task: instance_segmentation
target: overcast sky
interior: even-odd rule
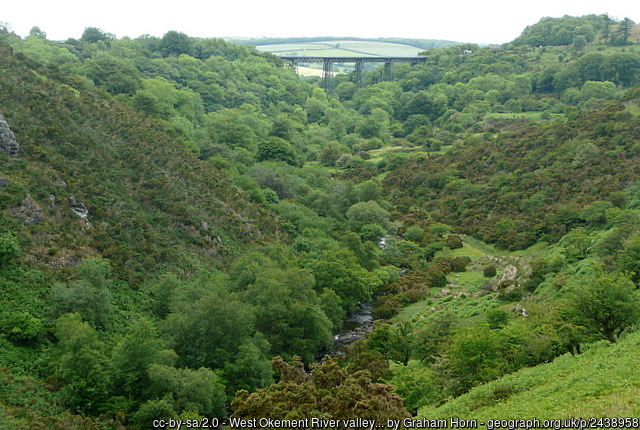
[[[194,37],[285,37],[308,36],[394,37],[436,39],[481,43],[506,43],[517,37],[527,25],[532,25],[543,17],[577,16],[608,13],[612,18],[622,19],[627,16],[636,22],[640,21],[640,9],[637,3],[627,0],[542,0],[513,2],[505,0],[469,1],[397,0],[387,1],[319,0],[311,1],[289,0],[184,0],[165,2],[142,0],[115,0],[96,2],[81,0],[15,0],[5,2],[0,9],[0,22],[8,23],[11,29],[21,36],[26,36],[32,27],[37,26],[47,33],[49,40],[65,40],[70,37],[79,38],[86,27],[97,27],[120,38],[126,36],[134,38],[144,34],[161,36],[170,30],[177,30]]]

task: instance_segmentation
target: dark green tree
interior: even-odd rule
[[[107,55],[102,55],[97,58],[88,60],[85,64],[87,76],[91,79],[98,85],[104,87],[109,93],[116,94],[132,94],[142,87],[142,81],[138,71],[133,64],[129,61]]]
[[[181,32],[173,31],[168,31],[162,38],[160,46],[161,52],[165,57],[173,55],[178,56],[181,54],[193,55],[193,48],[191,40],[187,35]]]
[[[264,335],[271,345],[272,353],[292,356],[296,355],[300,356],[307,362],[311,362],[317,353],[329,344],[331,336],[332,323],[323,312],[321,304],[314,289],[314,279],[308,270],[301,269],[268,269],[259,273],[254,284],[248,286],[245,295],[246,300],[255,306],[255,314],[256,328]]]
[[[574,316],[585,325],[594,329],[604,338],[615,344],[622,332],[640,321],[640,304],[637,290],[632,281],[620,274],[600,274],[590,282],[576,289],[571,298],[570,307]]]
[[[365,302],[371,300],[372,295],[379,283],[378,277],[374,274],[367,271],[359,265],[357,257],[352,250],[345,249],[338,250],[328,250],[322,253],[315,261],[309,265],[312,270],[316,281],[317,288],[327,288],[333,290],[342,300],[342,306],[347,310],[352,310],[360,302]]]
[[[631,34],[631,30],[634,24],[635,24],[632,20],[627,17],[625,17],[619,24],[614,34],[613,44],[617,45],[621,45],[623,46],[629,44],[629,38]]]
[[[87,43],[96,43],[100,41],[107,41],[110,39],[109,35],[100,29],[93,27],[87,27],[83,32],[80,41]]]
[[[251,307],[240,301],[237,295],[227,292],[225,287],[216,280],[201,279],[184,286],[180,291],[176,291],[172,310],[163,325],[164,331],[172,340],[171,345],[180,357],[180,364],[195,368],[204,366],[210,368],[222,368],[229,362],[235,360],[240,346],[254,334],[254,316]]]
[[[637,82],[640,77],[640,55],[635,53],[623,52],[618,53],[614,53],[607,58],[603,65],[604,78],[613,82],[619,85],[630,87],[637,83]]]
[[[605,14],[602,19],[603,25],[600,33],[600,37],[603,42],[608,43],[611,39],[611,31],[612,19],[610,18],[608,14]]]
[[[258,151],[256,155],[257,161],[264,161],[268,160],[279,161],[283,161],[288,164],[294,166],[298,164],[298,158],[295,150],[289,142],[279,137],[272,136],[258,144]]]

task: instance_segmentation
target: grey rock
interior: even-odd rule
[[[29,195],[27,195],[19,207],[11,210],[11,212],[24,220],[28,224],[36,224],[42,220],[43,218],[41,213],[41,209],[33,198]]]
[[[0,188],[6,188],[8,186],[9,182],[7,178],[1,177],[0,178]]]
[[[83,220],[87,220],[89,213],[88,209],[85,204],[81,202],[77,202],[74,196],[70,196],[68,199],[72,212],[76,215],[81,219]]]
[[[5,153],[12,157],[17,157],[19,150],[19,145],[16,140],[15,136],[4,117],[0,114],[0,151]]]

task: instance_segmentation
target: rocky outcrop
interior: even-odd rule
[[[34,199],[28,194],[26,197],[18,208],[11,209],[11,212],[15,215],[24,220],[25,223],[30,224],[36,224],[43,220],[42,212],[40,207]]]
[[[88,229],[92,228],[92,224],[88,221],[89,211],[86,205],[82,202],[78,202],[73,195],[68,197],[68,201],[72,212],[78,217],[85,222],[85,227]]]
[[[15,136],[4,117],[0,113],[0,151],[5,153],[12,157],[18,157],[19,145],[16,140]]]
[[[69,204],[73,213],[81,219],[86,221],[88,219],[89,211],[85,204],[81,202],[77,202],[74,196],[70,196],[68,199]]]

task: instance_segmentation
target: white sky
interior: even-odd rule
[[[397,37],[450,40],[479,43],[506,43],[517,37],[527,25],[532,25],[543,17],[577,16],[606,13],[617,19],[628,17],[636,22],[640,22],[640,8],[636,2],[626,0],[542,0],[517,2],[510,0],[463,1],[440,0],[393,0],[389,1],[317,0],[313,1],[287,0],[185,0],[166,2],[154,2],[147,0],[113,0],[101,2],[89,2],[82,0],[15,0],[5,1],[0,10],[0,22],[6,22],[17,35],[26,36],[33,26],[40,26],[50,40],[65,40],[70,37],[79,38],[86,27],[97,27],[120,38],[126,36],[134,38],[144,34],[160,36],[171,30],[181,31],[192,37],[290,37],[306,36]]]

